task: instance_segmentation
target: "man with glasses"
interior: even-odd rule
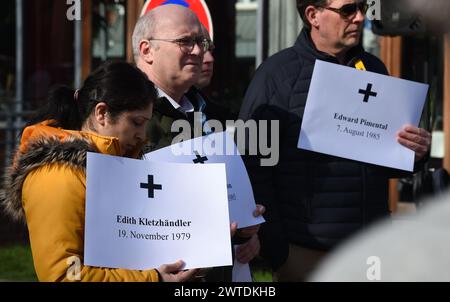
[[[150,124],[149,133],[151,140],[151,151],[170,145],[173,139],[179,133],[172,133],[170,129],[173,122],[180,119],[187,120],[193,125],[194,111],[199,111],[199,104],[193,104],[184,94],[199,80],[204,53],[209,49],[208,40],[204,38],[199,21],[192,11],[182,6],[170,4],[155,8],[139,19],[133,34],[133,47],[136,64],[149,78],[156,85],[160,97],[154,105],[154,116]]]
[[[195,14],[189,9],[181,5],[169,4],[153,9],[138,20],[133,33],[133,48],[136,65],[142,70],[155,85],[160,97],[155,103],[153,109],[153,116],[149,124],[148,132],[150,143],[147,151],[153,151],[171,145],[175,137],[181,133],[172,131],[172,124],[178,120],[188,121],[191,126],[191,137],[194,138],[194,113],[204,109],[204,102],[199,98],[190,98],[187,92],[200,80],[204,55],[212,49],[212,42],[203,32],[202,27]],[[225,267],[208,270],[205,281],[231,281],[231,267]],[[253,247],[253,237],[257,232],[259,227],[240,228],[232,239],[234,243],[248,242]],[[258,206],[254,215],[262,215],[264,211],[263,207]],[[236,227],[233,223],[232,232],[236,231]],[[249,253],[244,251],[245,256]]]
[[[246,162],[252,182],[256,199],[266,206],[266,222],[261,228],[259,235],[261,242],[261,254],[271,265],[279,281],[303,281],[308,277],[328,251],[375,220],[389,215],[388,198],[388,179],[400,176],[400,172],[386,168],[298,149],[297,144],[307,96],[316,59],[349,66],[382,74],[387,74],[386,67],[378,58],[364,51],[360,44],[367,6],[366,1],[344,0],[297,0],[298,11],[304,23],[304,27],[293,47],[284,50],[270,58],[260,67],[250,85],[241,108],[240,118],[244,120],[277,120],[280,124],[280,161],[275,167],[259,167],[259,158],[247,157]],[[417,161],[422,160],[428,152],[431,140],[430,134],[423,129],[409,126],[399,130],[397,139],[399,143],[415,151]]]

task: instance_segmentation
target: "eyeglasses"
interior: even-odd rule
[[[148,40],[151,41],[163,41],[178,44],[178,47],[179,45],[181,51],[186,54],[191,54],[193,50],[195,45],[197,45],[201,48],[203,52],[205,52],[209,50],[212,44],[212,42],[205,38],[201,37],[191,38],[193,37],[182,37],[184,38],[174,39],[162,39],[152,38]]]
[[[358,10],[362,12],[363,15],[365,15],[369,7],[369,6],[366,1],[361,1],[361,2],[346,4],[339,8],[327,7],[321,7],[323,8],[337,13],[343,17],[344,18],[351,18],[355,16]]]

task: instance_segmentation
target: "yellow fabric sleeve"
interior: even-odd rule
[[[85,197],[86,185],[84,172],[77,170],[66,165],[58,164],[53,164],[36,169],[27,175],[22,188],[22,200],[27,221],[34,264],[39,281],[91,281],[95,282],[110,281],[124,281],[135,282],[158,281],[158,274],[156,270],[140,271],[91,267],[83,265],[85,209]],[[81,266],[76,266],[77,262]]]

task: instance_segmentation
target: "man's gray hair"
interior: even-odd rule
[[[139,45],[142,40],[153,38],[154,34],[156,33],[157,23],[157,18],[155,12],[154,14],[152,10],[140,17],[134,29],[132,37],[132,41],[133,53],[135,61],[136,63],[140,55],[140,50]]]

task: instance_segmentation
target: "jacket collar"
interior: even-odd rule
[[[161,115],[168,116],[176,120],[179,119],[186,119],[186,116],[180,111],[174,108],[170,102],[166,97],[159,97],[155,102],[154,107],[154,111],[155,111],[161,114]]]
[[[181,119],[186,119],[186,115],[181,111],[174,108],[174,107],[166,97],[159,97],[155,102],[154,107],[154,111],[158,112],[162,115],[168,116],[176,120]],[[191,88],[184,96],[187,97],[194,107],[194,111],[201,111],[206,106],[202,102],[198,95],[199,91],[195,88]]]
[[[317,59],[333,63],[339,64],[337,58],[327,53],[317,50],[313,43],[308,30],[305,28],[303,28],[294,45],[294,50],[302,56],[313,62]],[[349,50],[346,55],[345,65],[349,66],[353,66],[354,62],[364,54],[364,50],[362,46],[358,45]]]
[[[39,139],[52,137],[57,139],[62,142],[66,141],[69,139],[84,139],[90,141],[100,153],[112,155],[120,155],[121,151],[119,142],[117,138],[103,136],[90,132],[66,130],[56,127],[51,126],[52,121],[45,121],[45,122],[27,127],[25,128],[23,132],[19,149],[19,153],[25,153],[29,151],[28,148],[31,142]]]

